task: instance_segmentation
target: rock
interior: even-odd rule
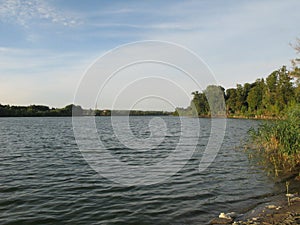
[[[233,220],[232,219],[220,218],[216,218],[212,219],[209,223],[210,224],[232,224]]]
[[[291,193],[287,194],[286,193],[286,197],[295,197],[295,195],[293,194],[289,194]]]
[[[278,207],[274,205],[267,205],[266,208],[271,209],[276,209]]]
[[[219,218],[224,218],[225,219],[232,220],[232,218],[226,214],[224,213],[220,213]]]
[[[229,213],[228,213],[225,215],[233,219],[237,218],[238,214],[235,212],[231,212]]]

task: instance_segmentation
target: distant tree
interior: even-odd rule
[[[265,88],[265,84],[263,79],[257,79],[256,82],[251,85],[252,86],[247,96],[248,110],[253,113],[254,111],[256,114],[261,114],[262,112],[262,107],[263,109],[262,101],[264,93]],[[259,113],[258,112],[259,110]]]
[[[27,108],[30,109],[33,111],[37,112],[38,111],[43,111],[41,112],[45,111],[49,111],[51,109],[47,106],[41,105],[31,105]]]
[[[249,92],[251,88],[251,85],[248,83],[246,83],[242,86],[241,84],[237,84],[236,93],[237,94],[236,107],[237,110],[236,110],[239,114],[243,114],[247,112],[248,108],[247,97]]]
[[[9,111],[10,108],[9,105],[1,105],[0,103],[0,116],[9,116],[10,112]]]
[[[292,60],[293,69],[290,73],[290,76],[294,78],[296,80],[295,83],[296,87],[295,88],[295,99],[299,104],[300,102],[300,68],[297,66],[300,65],[300,58],[297,58]],[[296,44],[291,46],[296,50],[296,54],[300,55],[300,39],[298,38],[297,37]]]
[[[294,70],[292,74],[292,76],[293,76],[299,79],[300,77],[300,70],[298,66],[300,63],[300,58],[296,58],[292,60],[292,64],[294,68]],[[296,40],[296,44],[291,46],[295,49],[296,53],[296,54],[300,54],[300,40],[298,37]]]
[[[282,110],[289,104],[295,100],[295,91],[293,86],[292,79],[290,76],[289,72],[286,67],[287,66],[283,66],[283,67],[279,69],[272,72],[266,79],[266,86],[263,98],[263,103],[265,107],[268,114],[277,115],[279,115]]]
[[[265,93],[263,99],[263,103],[266,109],[267,114],[269,114],[270,115],[275,113],[276,115],[278,112],[278,110],[276,108],[276,99],[278,80],[278,72],[277,70],[273,72],[266,78],[266,84]]]
[[[226,102],[226,109],[228,114],[233,114],[238,110],[237,103],[237,90],[235,88],[231,88],[226,90],[226,98],[225,96]]]
[[[206,97],[204,93],[196,91],[194,92],[192,92],[193,98],[192,100],[189,109],[192,111],[188,114],[190,114],[193,116],[204,116],[209,114],[209,105]]]
[[[283,66],[279,71],[278,76],[278,82],[277,95],[277,99],[280,110],[283,110],[287,104],[288,105],[293,99],[294,101],[294,90],[292,80],[291,82],[292,79],[289,74],[289,72],[286,67],[287,66]]]

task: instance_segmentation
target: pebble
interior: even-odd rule
[[[278,207],[274,205],[267,205],[266,208],[271,209],[276,209]]]
[[[293,194],[286,194],[286,197],[295,197],[295,195]]]
[[[299,224],[300,225],[300,214],[298,213],[289,213],[287,217],[281,222],[277,223],[277,225],[295,225]],[[257,221],[252,220],[254,219],[253,217],[251,220],[243,221],[236,221],[231,225],[249,225],[262,224]],[[271,225],[271,223],[265,222],[262,223],[265,225]]]

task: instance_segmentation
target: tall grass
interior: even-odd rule
[[[290,108],[285,112],[283,117],[277,120],[273,121],[266,121],[261,124],[256,130],[251,128],[249,131],[250,137],[250,141],[249,143],[253,150],[251,153],[253,153],[256,159],[259,158],[258,160],[267,168],[271,168],[275,173],[276,176],[285,175],[292,173],[299,173],[300,163],[300,104]]]

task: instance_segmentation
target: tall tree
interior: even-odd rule
[[[249,109],[250,112],[258,114],[262,114],[263,106],[262,101],[264,93],[265,88],[265,84],[263,79],[257,79],[255,83],[252,86],[247,97],[247,101]]]
[[[238,110],[237,103],[237,90],[235,88],[231,88],[226,90],[226,109],[228,114],[233,114]]]

